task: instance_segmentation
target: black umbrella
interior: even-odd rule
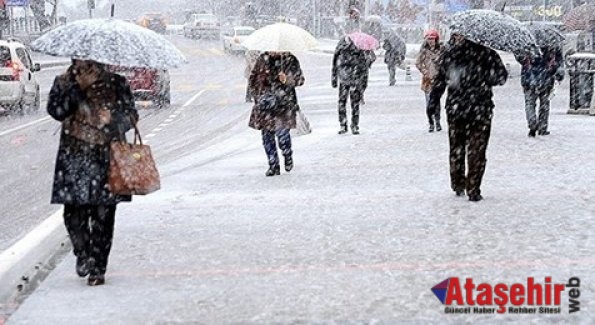
[[[560,31],[553,27],[549,25],[541,23],[532,23],[527,26],[533,35],[539,47],[555,47],[562,48],[565,40],[565,38]]]
[[[539,55],[539,49],[533,36],[529,30],[519,21],[502,13],[491,10],[469,10],[455,14],[451,17],[450,28],[451,33],[463,35],[467,39],[471,41],[491,48],[497,50],[511,52],[517,55],[523,55],[528,54],[535,55]]]

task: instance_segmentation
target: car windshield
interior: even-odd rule
[[[11,61],[11,57],[10,50],[9,48],[5,46],[1,46],[0,49],[0,66],[5,66]]]

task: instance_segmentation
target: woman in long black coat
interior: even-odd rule
[[[285,169],[288,172],[292,170],[293,164],[290,129],[296,128],[296,118],[299,107],[295,87],[304,85],[304,77],[298,59],[289,52],[264,52],[257,60],[249,78],[249,86],[251,94],[255,101],[249,121],[249,126],[262,132],[263,145],[268,158],[269,168],[265,175],[270,176],[280,175],[280,169],[276,138],[278,139],[279,146],[284,157]],[[276,98],[274,107],[265,107],[266,97],[270,98],[273,93]]]
[[[77,257],[76,268],[77,274],[82,277],[89,275],[88,285],[103,285],[112,241],[116,206],[119,202],[132,200],[130,196],[122,196],[111,193],[108,186],[108,173],[111,141],[125,137],[125,132],[132,127],[132,119],[137,122],[138,116],[130,88],[123,77],[107,72],[103,65],[90,61],[73,60],[73,64],[64,75],[56,77],[49,95],[47,111],[56,120],[62,122],[62,128],[55,170],[51,203],[64,205],[64,222],[73,245],[74,253]]]

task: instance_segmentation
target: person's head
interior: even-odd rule
[[[73,59],[72,58],[72,63],[73,73],[76,75],[80,74],[82,75],[87,74],[98,73],[102,71],[104,67],[104,65],[94,61],[89,60]]]
[[[435,47],[437,43],[438,43],[440,38],[439,33],[437,30],[432,29],[425,32],[424,37],[426,44],[430,47]]]

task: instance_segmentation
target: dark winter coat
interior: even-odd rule
[[[333,58],[332,71],[332,83],[333,87],[336,87],[338,82],[346,85],[355,86],[362,86],[366,83],[369,66],[371,65],[371,55],[366,55],[365,51],[358,49],[351,41],[344,37],[337,45]]]
[[[449,117],[471,118],[475,117],[491,119],[494,106],[492,87],[505,84],[508,73],[499,56],[495,51],[486,47],[464,40],[462,45],[450,45],[440,57],[438,65],[438,71],[434,81],[430,95],[430,105],[438,106],[442,95],[448,86],[448,92],[445,109]]]
[[[259,130],[263,130],[276,131],[282,129],[291,129],[296,127],[296,115],[299,108],[295,87],[304,85],[304,77],[298,59],[292,54],[285,52],[278,56],[274,56],[267,52],[263,52],[257,60],[249,78],[249,88],[252,95],[256,100],[255,105],[253,106],[249,122],[249,127]],[[282,100],[275,110],[267,111],[260,109],[258,105],[260,96],[271,90]],[[283,72],[287,75],[287,80],[285,84],[281,83],[278,76],[279,72]]]
[[[123,77],[104,71],[98,80],[84,92],[73,78],[70,69],[66,74],[56,77],[49,95],[47,110],[52,117],[62,123],[62,129],[56,162],[51,203],[75,205],[112,205],[122,201],[130,201],[131,197],[115,195],[108,190],[108,174],[110,151],[109,143],[113,140],[125,138],[124,133],[132,127],[131,117],[138,121],[138,116],[130,88]],[[100,114],[105,114],[109,111],[108,123],[99,119]]]
[[[390,39],[386,39],[383,43],[383,48],[385,51],[384,62],[388,65],[392,66],[401,64],[405,58],[406,52],[406,47],[404,43],[400,43],[399,46],[395,46],[396,44],[391,43]]]
[[[534,58],[526,57],[517,57],[517,61],[522,65],[521,74],[521,84],[524,89],[530,89],[551,90],[554,84],[554,81],[562,81],[564,77],[564,66],[562,50],[558,48],[541,48],[542,56]]]

